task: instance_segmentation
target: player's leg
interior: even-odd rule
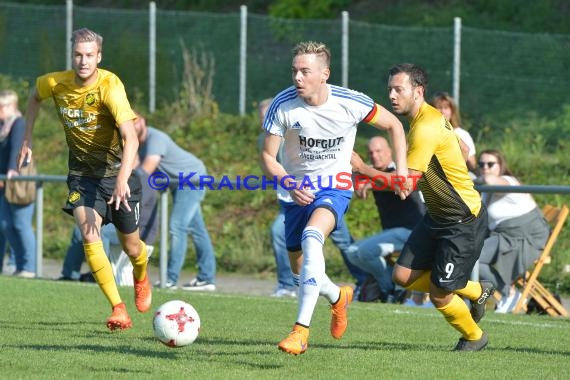
[[[470,222],[454,224],[452,228],[439,228],[443,226],[435,226],[434,231],[438,240],[438,253],[436,257],[431,278],[432,284],[430,291],[430,299],[435,306],[443,315],[449,324],[461,333],[462,337],[457,345],[456,350],[481,350],[487,345],[487,337],[474,320],[470,309],[463,300],[455,292],[475,285],[469,284],[469,278],[476,261],[478,259],[483,239],[479,242],[477,238],[478,229],[483,225],[483,221],[476,218]],[[479,248],[479,252],[474,251]]]
[[[285,236],[286,246],[289,253],[291,272],[294,284],[298,287],[300,286],[300,276],[303,259],[303,255],[301,249],[301,237],[306,219],[305,213],[306,208],[290,203],[281,203],[285,217]],[[292,330],[286,338],[279,342],[278,348],[282,351],[295,355],[301,354],[305,352],[308,346],[309,325],[302,325],[297,321],[294,325]]]
[[[430,299],[436,308],[444,317],[448,323],[462,335],[455,349],[459,351],[477,351],[482,349],[487,345],[488,341],[487,335],[479,327],[472,318],[469,308],[461,297],[452,292],[440,288],[432,284],[430,291]]]
[[[113,308],[113,312],[107,321],[107,327],[112,330],[117,329],[125,329],[132,326],[131,320],[121,299],[114,278],[110,262],[105,252],[101,238],[101,227],[107,212],[107,201],[112,193],[114,186],[109,185],[110,193],[105,190],[104,179],[96,179],[88,177],[69,175],[67,182],[69,193],[66,204],[63,210],[73,216],[80,231],[86,260],[95,280]]]
[[[352,193],[344,191],[334,190],[322,190],[318,194],[316,199],[311,206],[316,210],[312,214],[307,226],[311,227],[315,227],[323,231],[325,237],[332,231],[339,228],[343,228],[343,217],[349,206]],[[353,288],[350,286],[345,286],[339,287],[331,281],[325,272],[325,266],[323,250],[323,246],[321,244],[319,251],[322,262],[322,274],[320,280],[320,290],[319,294],[328,299],[331,304],[331,317],[330,328],[331,336],[336,339],[340,339],[345,332],[348,325],[348,307],[353,298]],[[305,247],[303,247],[305,256],[306,254]]]
[[[117,231],[117,233],[123,249],[128,256],[133,266],[133,281],[135,293],[135,305],[138,311],[145,312],[150,309],[152,300],[152,291],[147,269],[148,257],[146,245],[143,241],[140,240],[138,227],[135,231],[127,234]]]
[[[301,245],[303,253],[300,274],[300,288],[297,320],[293,330],[288,337],[281,341],[278,346],[281,350],[295,355],[304,353],[306,350],[310,323],[319,295],[323,293],[330,301],[332,296],[337,302],[339,292],[337,286],[333,284],[325,273],[325,265],[323,247],[326,236],[322,229],[327,233],[334,228],[335,222],[334,216],[328,209],[317,208],[312,214],[307,226],[302,230]],[[294,254],[290,256],[296,261],[291,264],[297,273],[299,269],[299,263],[296,258],[301,256]]]
[[[394,267],[392,275],[394,282],[403,287],[409,290],[415,290],[423,292],[429,292],[431,280],[431,269],[437,249],[436,243],[431,236],[424,218],[412,231],[407,240]]]
[[[86,260],[96,281],[109,301],[113,307],[122,302],[115,284],[110,263],[104,249],[100,234],[102,222],[102,217],[93,209],[85,206],[81,206],[74,209],[73,213],[77,225],[81,232]]]
[[[135,295],[135,305],[138,311],[145,312],[149,310],[151,306],[152,294],[151,287],[147,270],[148,257],[145,243],[140,238],[138,226],[139,222],[138,218],[140,214],[140,201],[142,194],[142,189],[139,178],[132,174],[129,180],[129,187],[131,191],[131,196],[129,200],[130,211],[122,204],[118,210],[111,207],[112,220],[117,230],[117,234],[122,248],[129,258],[133,266],[133,275]]]
[[[465,261],[466,265],[470,265],[471,272],[478,259],[483,262],[492,262],[495,254],[497,242],[492,239],[486,239],[488,222],[486,209],[482,207],[479,216],[465,226],[466,239],[463,240],[463,247],[468,257]],[[470,300],[471,304],[470,312],[473,319],[477,324],[482,319],[486,311],[486,302],[492,296],[496,289],[494,281],[489,281],[489,277],[482,276],[482,281],[467,281],[466,287],[453,291],[457,294]],[[488,274],[483,271],[483,275]]]
[[[118,291],[113,274],[111,265],[103,247],[100,234],[102,218],[94,209],[83,206],[74,208],[73,212],[74,218],[81,231],[86,261],[90,268],[96,282],[111,305],[113,309],[112,315],[107,319],[107,326],[110,330],[131,328],[132,323],[121,298]]]
[[[134,232],[128,233],[124,233],[118,230],[117,231],[117,235],[122,248],[129,258],[133,266],[133,273],[135,280],[142,281],[147,275],[147,271],[148,255],[145,243],[140,238],[138,227]]]
[[[308,326],[310,323],[313,312],[318,299],[319,295],[323,295],[332,303],[337,301],[339,296],[339,288],[328,277],[325,272],[325,262],[323,249],[325,240],[327,236],[334,227],[335,223],[334,215],[329,210],[322,208],[317,208],[312,214],[309,221],[303,231],[301,241],[303,256],[300,281],[299,310],[297,321],[302,324]]]

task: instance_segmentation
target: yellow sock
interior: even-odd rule
[[[140,241],[140,252],[139,256],[135,258],[129,257],[131,262],[133,265],[133,270],[134,276],[138,282],[145,278],[147,271],[147,266],[148,258],[146,244],[142,241]]]
[[[467,340],[476,340],[480,339],[483,333],[482,331],[472,318],[469,310],[466,304],[459,296],[454,294],[451,302],[444,306],[437,309],[441,312],[449,324],[462,334],[463,337]]]
[[[407,289],[411,290],[415,290],[425,292],[429,292],[430,288],[431,279],[431,271],[426,271],[421,274],[412,284],[407,287]]]
[[[462,289],[456,290],[455,289],[454,293],[460,296],[468,298],[470,300],[474,301],[478,299],[482,294],[482,288],[479,282],[469,281],[468,280],[466,287]]]
[[[97,283],[112,306],[122,303],[113,274],[111,265],[103,247],[102,241],[91,243],[83,243],[86,260]]]

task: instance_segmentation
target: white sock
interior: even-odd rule
[[[297,322],[305,326],[309,326],[320,291],[323,284],[323,279],[327,280],[325,273],[325,262],[323,253],[324,237],[323,233],[315,227],[309,226],[304,229],[301,241],[303,256],[303,260],[301,272],[301,280],[299,298],[299,307],[298,311]]]

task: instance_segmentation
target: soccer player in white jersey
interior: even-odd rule
[[[391,113],[364,94],[327,83],[330,75],[330,51],[323,43],[301,42],[293,49],[292,72],[293,85],[275,96],[264,121],[266,135],[261,155],[262,165],[266,174],[276,180],[280,187],[278,191],[281,205],[285,210],[286,242],[294,278],[300,289],[297,319],[292,332],[277,345],[280,350],[295,355],[304,353],[307,348],[310,322],[319,295],[323,295],[331,304],[332,315],[330,329],[332,337],[340,340],[347,327],[347,309],[352,300],[353,290],[350,286],[337,287],[326,274],[323,247],[325,239],[341,223],[350,201],[353,189],[350,180],[352,171],[350,162],[358,124],[363,121],[389,133],[395,150],[397,175],[406,180],[393,190],[403,199],[410,193],[412,182],[407,179],[406,144],[402,123]],[[282,138],[284,142],[283,164],[279,163],[276,158]]]

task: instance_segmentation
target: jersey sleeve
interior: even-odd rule
[[[117,124],[117,126],[129,120],[135,119],[136,115],[132,109],[128,100],[125,89],[123,84],[117,76],[114,75],[109,78],[109,84],[107,88],[107,92],[105,93],[104,102],[111,113]]]
[[[51,96],[53,87],[55,87],[57,82],[52,74],[46,74],[41,76],[36,79],[36,90],[41,101]]]
[[[380,108],[379,108],[378,104],[374,103],[372,110],[369,111],[369,112],[363,120],[363,122],[365,122],[369,124],[374,124],[374,123],[377,119],[380,112]]]
[[[270,106],[264,119],[263,128],[267,134],[268,133],[282,137],[285,135],[286,129],[285,123],[283,121],[283,113],[280,108],[280,105],[274,101]]]

